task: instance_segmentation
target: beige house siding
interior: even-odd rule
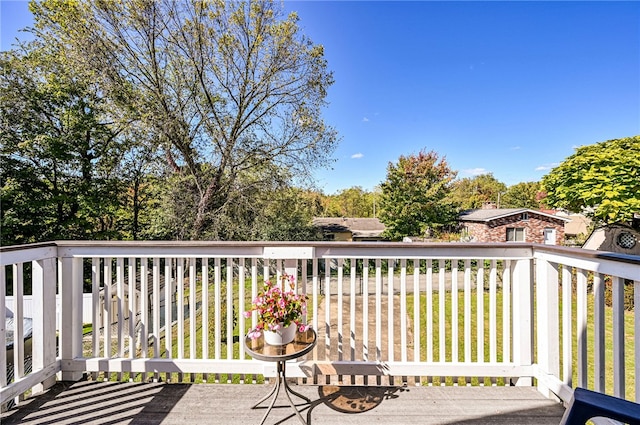
[[[330,240],[339,241],[347,241],[351,242],[353,240],[352,237],[352,233],[350,232],[332,232],[327,234],[332,236],[329,237]]]

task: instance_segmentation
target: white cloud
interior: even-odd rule
[[[363,157],[364,155],[361,153],[357,153],[352,155],[351,154],[351,159],[359,159]]]
[[[519,150],[522,148],[519,146],[514,146],[510,149],[513,150]]]
[[[465,173],[474,176],[485,174],[487,173],[487,170],[483,168],[477,167],[478,168],[466,169],[462,171]]]
[[[541,165],[535,168],[535,171],[546,171],[550,170],[560,164],[556,163],[549,163],[551,164],[547,164]]]
[[[367,117],[363,117],[362,122],[368,122],[370,121]]]

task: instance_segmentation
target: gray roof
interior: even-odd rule
[[[465,221],[480,221],[485,222],[526,212],[560,220],[567,221],[567,222],[571,220],[567,218],[550,214],[540,211],[524,208],[504,208],[500,209],[481,209],[469,210],[461,213],[458,220]]]
[[[332,232],[351,232],[356,236],[377,236],[385,230],[385,225],[376,218],[355,218],[333,217],[326,218],[313,218],[313,225],[321,228],[325,231]]]

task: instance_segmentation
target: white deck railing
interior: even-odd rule
[[[247,383],[257,375],[274,375],[274,365],[248,359],[239,341],[256,318],[245,320],[242,314],[266,277],[283,272],[297,275],[298,291],[309,294],[309,321],[319,334],[318,346],[307,358],[288,367],[289,376],[305,377],[311,382],[376,382],[392,377],[405,382],[430,385],[498,384],[535,385],[546,395],[568,401],[576,385],[633,399],[640,393],[640,352],[633,349],[632,370],[625,363],[625,343],[640,347],[640,316],[624,311],[624,280],[632,280],[635,305],[640,304],[640,258],[567,248],[524,244],[293,243],[145,242],[62,242],[1,248],[0,311],[4,310],[7,285],[14,297],[14,350],[0,349],[0,404],[51,385],[56,379],[77,380],[86,372],[117,379],[160,379],[193,381],[195,373],[222,382],[238,375]],[[34,303],[32,357],[24,350],[21,303],[27,286],[31,286]],[[83,337],[82,287],[92,288],[92,334]],[[607,370],[613,374],[613,388],[605,388]],[[605,307],[605,294],[612,294],[613,309]],[[56,311],[56,291],[62,296],[60,311]],[[62,322],[58,333],[55,326],[58,313]],[[4,322],[0,327],[0,339],[5,339]],[[624,393],[629,384],[636,396]],[[604,329],[613,329],[610,342]]]

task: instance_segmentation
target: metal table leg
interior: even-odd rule
[[[308,403],[312,403],[310,399],[291,389],[286,381],[286,361],[279,361],[277,364],[277,376],[276,383],[273,389],[264,397],[251,408],[255,409],[263,402],[273,395],[271,402],[260,423],[260,425],[264,424],[265,421],[276,402],[280,389],[283,382],[285,395],[286,395],[290,405],[300,421],[304,425],[306,425],[306,422],[296,407],[290,395],[290,393],[304,400]]]

